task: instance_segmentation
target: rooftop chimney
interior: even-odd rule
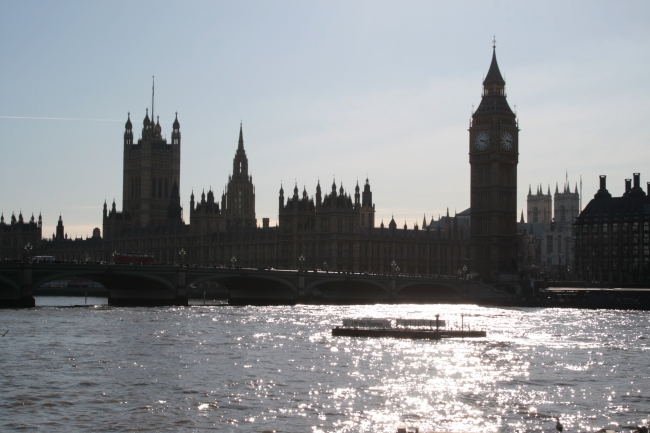
[[[594,198],[611,198],[611,194],[607,191],[606,186],[606,175],[600,175],[600,188],[596,194],[595,194]]]
[[[640,173],[633,173],[634,181],[634,187],[636,190],[640,189]]]
[[[624,195],[628,195],[630,193],[631,189],[631,179],[625,179],[625,191]]]

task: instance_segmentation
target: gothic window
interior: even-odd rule
[[[154,198],[156,197],[156,190],[157,182],[155,178],[152,178],[152,182],[151,197]]]
[[[235,210],[237,214],[241,214],[242,212],[242,192],[240,188],[237,192],[237,195],[235,199]]]
[[[162,178],[158,178],[158,198],[162,198],[163,196],[163,180]]]
[[[558,236],[558,251],[556,252],[561,253],[562,253],[562,236]]]
[[[169,179],[165,179],[164,184],[164,198],[168,198],[169,196]]]
[[[547,252],[548,254],[553,253],[553,236],[551,235],[547,235]]]

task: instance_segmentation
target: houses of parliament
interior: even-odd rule
[[[517,119],[506,101],[505,86],[493,49],[492,60],[483,84],[482,100],[470,123],[468,144],[471,169],[471,225],[469,211],[422,221],[421,225],[399,227],[393,218],[387,225],[375,220],[375,206],[369,178],[349,191],[334,180],[331,185],[316,184],[313,197],[303,188],[279,185],[277,226],[270,226],[268,217],[258,221],[255,208],[255,191],[241,124],[234,154],[232,171],[220,198],[211,190],[190,197],[189,213],[183,208],[180,197],[182,133],[178,113],[173,123],[170,141],[163,137],[159,119],[154,117],[153,108],[145,114],[140,138],[136,142],[129,112],[124,130],[122,203],[103,203],[102,229],[96,228],[89,239],[71,239],[67,237],[61,216],[52,239],[42,239],[42,218],[24,221],[22,213],[8,224],[0,220],[0,258],[23,258],[27,254],[54,255],[57,260],[112,261],[113,252],[132,252],[153,253],[157,262],[166,263],[188,262],[194,264],[291,269],[327,269],[331,271],[394,272],[397,266],[402,273],[420,274],[457,275],[473,272],[485,278],[517,268],[516,200],[519,145]]]

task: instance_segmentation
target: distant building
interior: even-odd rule
[[[575,268],[574,237],[573,223],[578,215],[580,199],[576,183],[574,192],[572,192],[567,178],[561,192],[557,183],[555,192],[552,197],[548,186],[548,192],[544,194],[541,185],[537,187],[537,191],[534,195],[530,186],[527,198],[527,209],[528,221],[524,222],[523,211],[518,225],[519,241],[519,260],[520,266],[526,273],[546,275],[552,278],[570,278],[574,273]]]
[[[612,197],[606,187],[606,176],[600,176],[600,188],[594,197],[580,214],[576,222],[576,249],[577,271],[580,278],[589,281],[620,283],[650,283],[650,183],[649,181],[647,193],[640,187],[640,173],[633,173],[634,185],[631,179],[625,179],[625,191],[622,197]]]
[[[30,220],[25,222],[21,211],[17,219],[14,213],[12,214],[9,225],[5,222],[4,213],[0,217],[0,260],[5,259],[24,259],[38,251],[42,235],[42,218],[40,214],[36,223],[33,213]]]

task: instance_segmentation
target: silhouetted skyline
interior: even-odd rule
[[[277,220],[277,194],[281,183],[313,191],[317,182],[342,182],[347,191],[369,176],[378,206],[375,220],[413,225],[416,221],[469,207],[468,126],[472,108],[480,103],[481,82],[489,64],[494,34],[501,71],[505,74],[509,103],[517,108],[520,131],[517,210],[524,208],[528,185],[564,183],[566,169],[573,188],[582,173],[586,201],[598,190],[598,174],[621,180],[648,165],[645,100],[650,96],[648,47],[650,6],[645,3],[552,2],[537,5],[512,2],[449,4],[424,2],[395,3],[355,2],[174,4],[153,2],[55,3],[1,3],[0,133],[4,140],[1,174],[0,210],[9,218],[12,212],[43,214],[45,235],[52,233],[61,212],[70,236],[88,236],[100,224],[103,199],[121,201],[122,129],[130,110],[135,130],[140,130],[146,107],[151,108],[151,75],[156,75],[156,114],[168,139],[176,110],[183,127],[181,202],[186,208],[191,190],[221,189],[230,173],[233,151],[243,119],[247,152],[256,187],[256,216]],[[620,196],[625,186],[612,183],[609,191]]]

